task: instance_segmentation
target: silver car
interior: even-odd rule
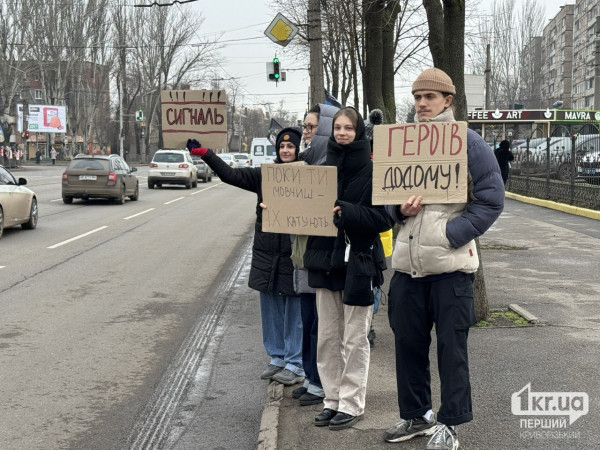
[[[0,236],[1,238],[5,228],[21,225],[22,229],[35,229],[38,221],[38,208],[37,199],[35,193],[24,186],[28,183],[25,178],[16,179],[11,173],[2,166],[0,166]]]
[[[192,156],[192,160],[197,170],[197,175],[198,179],[202,179],[204,183],[212,181],[212,177],[213,173],[211,168],[200,158]]]

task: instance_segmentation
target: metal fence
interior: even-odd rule
[[[521,195],[559,202],[590,209],[600,210],[600,185],[576,181],[563,181],[549,178],[545,176],[515,175],[511,173],[506,186],[506,190]]]

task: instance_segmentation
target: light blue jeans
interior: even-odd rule
[[[263,343],[267,353],[271,358],[270,364],[290,370],[300,376],[305,376],[302,364],[302,335],[301,304],[299,296],[287,296],[260,292],[260,301]]]

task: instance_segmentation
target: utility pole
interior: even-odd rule
[[[318,103],[324,103],[325,97],[323,75],[323,61],[321,23],[321,13],[320,0],[308,0],[308,37],[310,53],[310,65],[309,69],[310,81],[310,94],[309,107]]]
[[[490,44],[487,44],[486,51],[486,58],[485,81],[485,86],[486,84],[485,93],[485,109],[488,110],[490,109],[490,98],[491,94],[490,90],[491,74],[491,67],[490,48]]]

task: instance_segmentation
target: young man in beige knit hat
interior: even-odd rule
[[[503,210],[504,187],[499,168],[492,150],[475,131],[467,130],[467,149],[469,184],[469,194],[465,203],[421,205],[422,197],[411,196],[405,203],[386,207],[391,216],[400,226],[392,257],[393,277],[390,283],[388,310],[389,320],[395,336],[396,363],[398,398],[401,421],[386,431],[385,440],[389,442],[401,442],[417,436],[432,435],[426,446],[427,450],[456,450],[459,445],[455,426],[472,420],[471,391],[469,377],[467,342],[469,329],[475,322],[472,281],[479,264],[474,239],[484,233],[494,222]],[[456,90],[450,77],[442,70],[431,68],[422,72],[412,85],[417,122],[454,122],[452,103]],[[441,384],[441,402],[437,415],[433,412],[431,399],[429,350],[433,324],[436,332],[438,365]]]

